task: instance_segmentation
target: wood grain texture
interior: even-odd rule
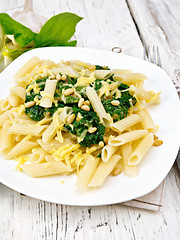
[[[175,164],[166,178],[166,187],[163,200],[163,207],[162,211],[156,213],[140,209],[118,205],[97,207],[74,207],[49,203],[28,197],[14,191],[1,184],[0,185],[0,239],[5,240],[83,240],[109,240],[113,239],[134,240],[176,240],[180,239],[180,202],[179,198],[180,192],[180,183],[179,172]],[[34,7],[37,13],[49,17],[60,12],[70,11],[85,17],[78,25],[75,37],[78,41],[78,46],[109,50],[116,46],[121,47],[125,53],[135,56],[142,57],[143,49],[142,44],[153,44],[161,46],[162,63],[165,70],[169,73],[172,78],[175,78],[174,71],[179,69],[179,45],[180,21],[178,7],[178,0],[169,1],[167,0],[158,1],[154,0],[149,1],[137,0],[91,0],[87,1],[81,0],[53,0],[39,0],[34,2]],[[7,12],[11,14],[15,11],[23,9],[24,0],[3,0],[0,5],[0,12]]]

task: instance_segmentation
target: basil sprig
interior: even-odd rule
[[[42,27],[39,33],[37,34],[27,27],[13,19],[6,13],[0,13],[0,23],[3,29],[5,35],[14,35],[15,42],[19,45],[14,45],[6,44],[3,54],[12,58],[13,59],[25,52],[34,48],[40,47],[55,46],[76,46],[77,40],[69,41],[74,34],[77,23],[83,18],[75,14],[69,12],[65,12],[54,16],[49,19]]]

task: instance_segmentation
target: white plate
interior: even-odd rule
[[[136,72],[144,73],[148,78],[145,83],[146,89],[157,91],[161,91],[161,105],[150,106],[150,111],[155,122],[159,127],[159,131],[157,135],[165,142],[159,147],[151,149],[139,167],[139,174],[137,178],[131,178],[122,174],[116,177],[109,177],[102,187],[94,190],[79,191],[75,185],[76,175],[68,176],[58,176],[39,178],[31,178],[22,172],[14,171],[17,162],[6,160],[1,156],[0,161],[0,182],[17,191],[32,197],[56,203],[70,205],[92,206],[118,203],[142,196],[152,191],[159,185],[169,172],[173,164],[178,151],[179,145],[180,127],[179,123],[180,115],[180,108],[178,96],[171,80],[163,70],[155,65],[137,58],[125,55],[105,51],[81,48],[59,47],[51,47],[32,50],[22,55],[13,62],[4,70],[0,76],[0,94],[1,98],[8,96],[8,90],[12,85],[13,76],[18,69],[29,59],[33,56],[38,56],[43,59],[50,59],[56,62],[60,61],[61,59],[66,60],[77,59],[94,64],[107,65],[111,68],[131,69]],[[64,184],[60,183],[63,179]]]

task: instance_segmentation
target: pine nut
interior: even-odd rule
[[[59,73],[57,74],[56,75],[56,79],[59,80],[61,79],[61,77]]]
[[[93,133],[98,129],[95,127],[90,127],[88,130],[89,133]]]
[[[111,100],[111,104],[114,106],[117,106],[121,103],[117,100],[113,100],[112,102]]]
[[[90,107],[86,105],[84,105],[80,108],[85,111],[90,111]]]
[[[79,102],[78,103],[78,107],[81,108],[84,103],[84,98],[80,98]]]
[[[118,175],[122,172],[122,168],[116,168],[113,172],[113,176],[117,176]]]
[[[66,80],[66,78],[67,78],[65,74],[63,74],[61,78],[61,80]]]
[[[159,146],[163,144],[163,141],[161,140],[155,139],[157,140],[154,140],[153,146]]]
[[[71,114],[67,119],[67,123],[70,124],[74,121],[75,117],[75,114]]]
[[[99,147],[102,148],[104,147],[104,142],[102,141],[99,142]]]
[[[154,136],[154,140],[158,139],[158,138],[155,134]]]
[[[87,99],[84,103],[84,105],[90,105],[90,101],[88,100]]]
[[[69,95],[73,94],[74,93],[74,89],[73,88],[69,88],[65,90],[64,91],[64,95],[68,96]]]
[[[25,102],[25,107],[28,108],[29,108],[35,105],[35,101],[31,101],[26,103]]]
[[[90,65],[88,68],[89,71],[94,71],[96,67],[95,65]]]

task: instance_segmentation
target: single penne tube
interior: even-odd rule
[[[5,120],[6,121],[8,118],[9,120],[9,110],[7,110],[7,111],[1,114],[0,117],[0,126],[2,126]]]
[[[31,125],[36,125],[34,124],[38,125],[37,122],[30,119],[24,119],[18,118],[20,119],[16,119],[16,122],[20,124]]]
[[[132,145],[129,143],[122,145],[121,148],[122,161],[123,165],[123,169],[125,174],[132,177],[136,177],[138,174],[138,170],[137,166],[132,166],[128,164],[128,159],[130,155],[132,152]]]
[[[96,112],[100,119],[100,120],[105,127],[108,127],[110,123],[110,118],[106,111],[105,110],[103,105],[101,101],[94,88],[90,87],[87,87],[86,90],[87,95],[95,112]]]
[[[117,164],[118,162],[121,158],[121,156],[117,154],[114,154],[109,160],[108,162],[101,162],[98,166],[96,170],[94,175],[88,185],[90,187],[95,187],[102,186],[108,176],[112,171]]]
[[[13,123],[11,127],[9,129],[9,134],[15,134],[26,135],[37,136],[41,136],[43,131],[44,130],[48,127],[46,125],[40,126],[36,125],[32,125],[17,123]]]
[[[89,183],[94,174],[96,169],[99,162],[99,158],[96,158],[91,155],[88,158],[87,156],[86,162],[82,169],[80,170],[78,178],[76,184],[78,187],[82,189],[88,187],[88,183]]]
[[[56,133],[56,128],[53,122],[47,127],[47,128],[42,135],[42,138],[43,142],[48,142],[52,140],[55,136],[57,132]]]
[[[113,75],[113,71],[111,70],[95,70],[95,77],[98,79],[107,79]]]
[[[24,87],[16,86],[17,87],[12,87],[10,90],[10,92],[21,98],[24,102],[25,100],[25,98],[26,92]]]
[[[136,130],[124,133],[114,138],[109,140],[108,143],[109,145],[114,146],[119,146],[124,144],[135,140],[143,137],[147,135],[148,134],[148,130],[144,129],[142,130]]]
[[[55,175],[65,173],[69,173],[73,170],[61,162],[59,161],[53,161],[55,162],[39,163],[29,164],[25,164],[21,166],[23,171],[27,174],[32,177],[42,177],[51,175]]]
[[[134,87],[134,91],[133,92],[130,90],[130,94],[131,94],[134,92],[134,93],[138,99],[139,100],[146,100],[150,99],[154,96],[154,92],[153,91],[149,91],[136,87]],[[131,90],[131,87],[130,88]]]
[[[124,131],[130,127],[138,123],[139,122],[141,122],[141,117],[136,114],[133,114],[115,123],[111,124],[110,123],[110,127],[113,131],[118,132],[120,133]]]
[[[102,160],[105,162],[107,162],[116,151],[117,151],[118,147],[116,147],[109,145],[107,145],[103,147],[102,152]]]
[[[40,140],[37,140],[38,144],[46,151],[49,153],[53,153],[51,152],[59,148],[60,147],[65,145],[69,143],[70,144],[72,145],[72,143],[70,139],[65,139],[63,143],[58,142],[60,141],[54,140],[54,139],[48,142],[44,142],[42,139],[38,139]]]
[[[40,60],[36,66],[29,72],[29,76],[32,78],[33,78],[38,75],[41,74],[43,74],[45,70],[46,74],[48,70],[48,68],[52,68],[55,64],[54,62],[48,59],[44,59],[46,60]]]
[[[84,68],[89,68],[87,67],[91,66],[91,64],[83,62],[79,60],[71,60],[70,63],[72,65],[76,65],[80,66]]]
[[[22,99],[18,96],[11,92],[7,98],[9,101],[11,105],[11,106],[15,107],[20,105],[21,102],[22,104]]]
[[[8,153],[5,157],[7,159],[12,159],[21,155],[27,152],[39,144],[36,142],[32,142],[28,140],[28,137],[26,137],[23,139],[14,146]]]
[[[114,74],[113,79],[129,85],[131,84],[135,84],[145,80],[146,79],[148,78],[143,74],[139,73],[121,73],[123,74],[115,75]]]
[[[10,121],[14,122],[16,117],[18,114],[17,112],[14,112],[10,110],[8,114],[8,116],[10,120]]]
[[[52,73],[55,74],[59,73],[67,75],[74,78],[78,78],[79,76],[78,72],[70,66],[65,66],[67,67],[63,67],[51,69]]]
[[[150,103],[159,104],[160,102],[160,92],[156,93],[154,93],[152,97],[152,98],[146,100],[146,103]]]
[[[131,165],[136,165],[140,163],[143,158],[150,149],[152,146],[154,142],[154,138],[152,133],[148,133],[140,142],[138,145],[129,157],[128,160],[128,164]]]
[[[28,61],[18,70],[14,76],[14,79],[16,79],[20,78],[24,76],[32,70],[40,61],[39,57],[33,56],[35,57],[33,57]]]
[[[3,113],[4,112],[10,109],[12,106],[9,100],[10,99],[5,98],[7,99],[3,99],[0,106],[1,109],[0,109]]]
[[[141,123],[142,127],[151,131],[155,130],[156,128],[156,127],[149,112],[147,108],[144,108],[137,112],[137,113],[141,118]]]
[[[25,88],[27,88],[25,87],[29,84],[30,80],[28,76],[26,76],[19,78],[15,79],[15,83],[16,82],[18,86]]]
[[[117,75],[127,73],[132,73],[132,70],[128,69],[114,69],[112,70],[114,75]]]
[[[46,151],[49,153],[51,153],[51,151],[56,149],[61,146],[63,145],[58,141],[54,140],[48,141],[50,142],[45,142],[41,139],[40,139],[36,141],[38,142],[38,144]]]
[[[32,155],[30,157],[29,161],[32,163],[40,163],[44,161],[46,156],[47,156],[48,153],[42,148],[40,147],[41,148],[33,149],[32,151]]]
[[[5,121],[3,124],[1,133],[0,144],[0,150],[2,151],[9,148],[13,145],[14,139],[14,135],[10,134],[8,134],[9,129],[11,125],[9,122]]]
[[[51,80],[47,79],[46,82],[44,91],[42,97],[40,104],[41,107],[43,107],[47,108],[52,107],[52,103],[54,98],[54,95],[57,83],[57,80]]]

